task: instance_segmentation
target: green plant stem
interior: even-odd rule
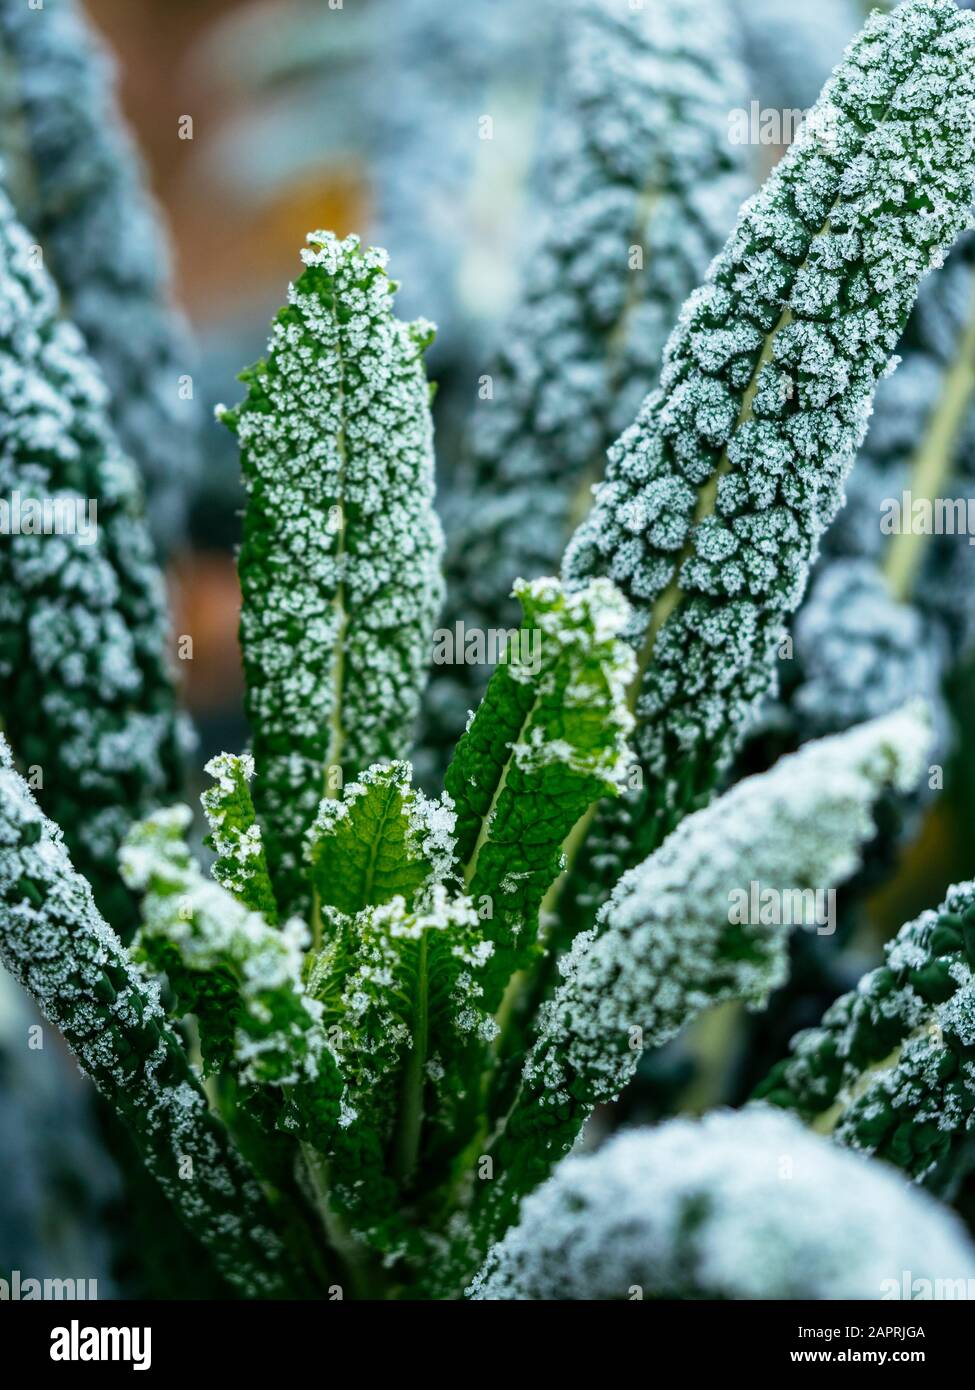
[[[347,1232],[340,1218],[332,1207],[329,1197],[328,1170],[327,1160],[310,1144],[301,1142],[300,1152],[319,1218],[327,1243],[341,1263],[350,1288],[356,1298],[368,1298],[373,1290],[373,1282],[368,1271],[363,1247]]]
[[[975,281],[972,283],[968,318],[952,367],[946,375],[942,392],[928,422],[922,441],[913,458],[910,473],[910,490],[912,499],[924,499],[933,504],[950,472],[958,439],[975,392]],[[909,598],[922,561],[926,536],[913,531],[908,517],[901,517],[901,531],[891,538],[884,569],[892,595],[901,602]]]
[[[332,674],[333,693],[328,750],[323,775],[324,781],[323,794],[326,798],[336,796],[336,790],[331,785],[330,769],[340,766],[345,739],[342,724],[342,692],[344,676],[344,648],[348,617],[345,606],[345,586],[340,576],[336,589],[334,604],[339,620]],[[344,486],[346,466],[346,444],[344,422],[344,365],[340,343],[336,349],[340,366],[339,381],[339,412],[342,423],[337,436],[337,446],[340,458],[340,496],[344,496]],[[313,887],[312,904],[312,949],[317,952],[322,947],[323,929],[320,896],[317,887]],[[339,528],[336,552],[337,571],[341,577],[345,558],[345,509],[344,500],[339,503]]]
[[[402,1184],[408,1185],[413,1178],[418,1160],[423,1119],[423,1108],[429,1035],[429,987],[427,965],[427,934],[425,930],[420,939],[412,1044],[404,1071],[403,1095],[396,1146],[395,1163],[396,1174]]]

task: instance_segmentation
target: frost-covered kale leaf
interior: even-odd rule
[[[272,330],[267,357],[243,374],[249,390],[240,407],[219,413],[238,438],[247,497],[239,569],[243,600],[240,632],[256,771],[254,797],[281,912],[306,908],[309,898],[303,859],[304,838],[325,790],[378,759],[406,753],[427,670],[433,625],[443,592],[438,567],[442,539],[433,507],[432,431],[423,353],[433,331],[428,323],[403,324],[391,313],[394,286],[385,273],[385,253],[360,250],[358,240],[314,232],[302,256],[305,266]]]
[[[970,655],[973,634],[971,592],[975,568],[965,529],[956,525],[975,500],[975,234],[962,237],[943,268],[924,283],[897,350],[898,368],[878,385],[870,427],[846,487],[847,503],[825,537],[818,573],[794,624],[794,665],[783,666],[783,702],[769,713],[769,722],[785,723],[794,739],[820,735],[896,708],[914,693],[934,704],[940,683]],[[948,533],[932,534],[938,507],[947,507]],[[941,753],[948,751],[947,713],[942,709],[936,722],[942,726]]]
[[[824,1015],[821,1025],[797,1034],[789,1057],[776,1065],[755,1096],[796,1111],[805,1120],[840,1143],[886,1159],[936,1194],[950,1198],[973,1163],[975,1106],[975,883],[953,886],[941,906],[906,924],[886,949],[886,962],[863,977],[856,990],[839,998]]]
[[[847,51],[798,138],[760,192],[743,207],[736,227],[701,288],[687,301],[666,351],[660,387],[611,451],[607,476],[567,552],[563,575],[572,586],[606,574],[631,601],[633,617],[627,635],[638,653],[637,746],[647,785],[623,821],[610,815],[592,844],[576,890],[583,900],[602,900],[621,866],[654,846],[683,813],[706,797],[758,704],[768,692],[785,619],[799,602],[822,534],[841,504],[843,482],[865,430],[873,392],[893,353],[921,282],[968,222],[975,176],[975,17],[946,0],[908,0],[889,16],[874,14]]]
[[[182,538],[189,492],[197,476],[199,414],[193,391],[194,360],[185,326],[172,311],[169,260],[159,210],[149,194],[141,163],[123,122],[115,93],[114,64],[88,24],[78,0],[46,0],[42,7],[19,0],[0,0],[0,142],[11,199],[56,280],[67,316],[78,326],[110,389],[108,410],[124,451],[139,465],[146,487],[148,524],[163,554]]]
[[[632,652],[618,637],[627,622],[627,607],[611,584],[601,579],[569,596],[553,578],[515,584],[524,620],[458,746],[446,776],[446,789],[456,807],[456,858],[465,889],[485,916],[485,932],[495,949],[484,974],[485,1005],[495,1010],[514,971],[525,967],[536,955],[537,916],[545,895],[563,867],[563,844],[591,806],[601,797],[619,793],[631,762],[626,740],[633,723],[624,699],[633,671]]]
[[[75,865],[91,884],[101,911],[123,935],[131,929],[132,901],[117,878],[116,855],[129,823],[178,791],[182,741],[168,661],[164,591],[143,516],[137,472],[120,448],[109,420],[107,389],[76,328],[62,317],[58,291],[6,197],[0,192],[0,502],[8,511],[0,546],[0,718],[19,761],[46,812],[64,829]]]
[[[170,981],[181,988],[183,1009],[197,1013],[204,1047],[245,1086],[277,1088],[282,1098],[280,1125],[324,1149],[338,1124],[343,1082],[321,1022],[321,1009],[307,993],[302,980],[305,949],[309,943],[308,927],[296,917],[279,929],[202,874],[184,840],[192,816],[188,807],[179,806],[158,812],[134,826],[122,850],[121,865],[126,882],[142,894],[142,923],[132,949],[164,971],[175,953],[180,973]],[[209,1023],[217,1029],[216,1047],[206,1034]]]
[[[410,765],[400,760],[386,765],[374,765],[344,787],[340,798],[323,798],[307,839],[307,854],[311,867],[311,878],[318,904],[352,916],[363,908],[385,904],[397,895],[410,907],[418,890],[427,883],[444,881],[451,867],[454,846],[453,835],[455,816],[448,800],[434,801],[412,787]]]
[[[680,1118],[653,1130],[637,1130],[616,1136],[596,1154],[567,1158],[540,1189],[525,1200],[519,1222],[492,1251],[468,1293],[475,1299],[559,1300],[698,1299],[877,1299],[900,1295],[905,1269],[918,1287],[973,1278],[975,1252],[958,1218],[908,1186],[886,1167],[838,1149],[766,1106],[739,1112],[715,1112],[700,1119]]]
[[[214,778],[214,785],[202,794],[201,801],[210,829],[206,842],[217,856],[212,868],[212,878],[245,906],[262,914],[271,925],[278,921],[278,910],[268,871],[260,826],[257,820],[249,785],[254,773],[253,758],[249,755],[219,754],[207,763],[205,771]]]
[[[273,1213],[254,1177],[215,1117],[177,1036],[167,1024],[156,983],[148,980],[98,913],[88,884],[74,871],[59,830],[42,814],[25,782],[15,771],[7,742],[0,735],[0,961],[35,997],[46,1018],[58,1028],[84,1070],[127,1126],[146,1165],[189,1230],[207,1246],[223,1275],[249,1296],[299,1296],[311,1286],[311,1277],[282,1242]]]
[[[857,869],[863,847],[876,830],[871,808],[886,788],[906,789],[919,779],[929,735],[922,715],[909,710],[806,747],[765,773],[739,783],[713,804],[685,819],[653,855],[622,878],[593,929],[580,935],[560,965],[563,980],[539,1014],[536,1041],[524,1064],[521,1088],[493,1145],[495,1180],[480,1186],[475,1201],[474,1226],[493,1240],[511,1218],[521,1195],[540,1181],[572,1143],[595,1106],[616,1097],[634,1075],[642,1050],[663,1045],[701,1010],[734,998],[760,1008],[787,977],[788,925],[814,922],[815,891],[834,887]],[[783,896],[798,893],[802,906],[770,924],[733,911],[733,892],[760,895],[768,889]]]
[[[563,8],[555,88],[545,124],[552,134],[535,177],[538,231],[524,258],[524,284],[494,359],[483,367],[492,393],[472,406],[468,445],[447,501],[449,619],[485,629],[518,621],[508,596],[512,578],[552,574],[591,485],[601,474],[605,451],[658,379],[662,349],[679,310],[723,240],[746,191],[740,148],[728,142],[727,109],[744,101],[745,78],[734,58],[734,43],[724,3],[710,5],[706,25],[694,0],[627,8],[624,0],[576,0]],[[442,745],[481,695],[488,674],[477,665],[462,665],[444,674],[434,691],[436,702],[427,722],[427,739]]]

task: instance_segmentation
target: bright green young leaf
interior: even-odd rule
[[[397,760],[389,765],[376,765],[364,771],[354,783],[346,783],[340,799],[323,799],[308,838],[311,878],[319,904],[350,916],[367,907],[384,905],[397,895],[409,905],[424,882],[443,880],[450,868],[453,852],[454,814],[448,804],[431,800],[411,786],[411,765]]]
[[[466,890],[483,918],[484,937],[496,947],[485,971],[485,1005],[494,1010],[513,972],[529,962],[536,950],[538,912],[545,894],[562,869],[564,841],[597,798],[617,793],[630,765],[626,739],[633,721],[626,707],[626,690],[634,669],[632,653],[618,635],[627,622],[628,608],[610,583],[601,581],[568,596],[555,579],[516,583],[524,620],[457,749],[446,777],[446,788],[457,809],[457,859]]]
[[[240,632],[256,769],[255,798],[281,912],[304,910],[310,901],[303,856],[305,836],[324,793],[372,762],[406,754],[427,673],[433,627],[443,591],[438,567],[443,538],[433,506],[432,428],[423,353],[433,333],[429,323],[401,323],[392,313],[394,286],[385,273],[386,254],[324,232],[312,234],[302,257],[305,265],[273,327],[267,357],[243,374],[248,395],[236,409],[218,413],[238,438],[247,497],[239,569],[243,601]]]
[[[205,878],[193,860],[184,838],[191,819],[189,808],[180,806],[157,813],[132,828],[120,859],[127,885],[143,894],[143,922],[134,946],[153,960],[154,942],[176,951],[184,972],[201,975],[205,988],[215,975],[231,983],[237,999],[232,1057],[240,1081],[247,1086],[272,1086],[283,1092],[284,1116],[282,1124],[321,1148],[326,1144],[339,1118],[342,1080],[321,1025],[321,1008],[306,992],[301,978],[309,931],[297,918],[276,929],[217,884]]]
[[[206,764],[205,771],[215,779],[215,785],[202,793],[201,802],[211,831],[205,843],[218,854],[212,870],[215,881],[239,900],[244,906],[262,914],[270,924],[278,922],[278,912],[268,872],[261,833],[248,784],[254,773],[253,757],[219,754]]]

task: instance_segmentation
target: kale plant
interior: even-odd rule
[[[962,884],[898,933],[881,964],[803,1033],[740,1109],[674,1119],[567,1158],[590,1118],[626,1091],[642,1061],[723,1006],[762,1010],[790,977],[790,937],[830,930],[832,894],[861,871],[890,807],[926,783],[946,716],[926,616],[957,632],[959,576],[945,547],[890,546],[888,600],[917,605],[874,658],[897,697],[852,702],[800,732],[817,700],[786,689],[797,731],[787,755],[743,777],[741,745],[777,694],[783,644],[814,629],[822,590],[852,558],[826,539],[854,477],[910,459],[927,487],[964,468],[970,362],[951,367],[959,320],[931,289],[960,270],[975,190],[975,17],[946,0],[911,0],[871,18],[843,55],[790,150],[718,238],[718,221],[743,173],[719,131],[745,80],[734,56],[715,59],[692,5],[579,0],[564,13],[559,135],[546,177],[552,203],[494,370],[497,406],[482,406],[443,526],[434,508],[434,435],[426,360],[433,324],[398,319],[386,252],[315,230],[261,360],[242,373],[243,400],[216,413],[238,442],[246,497],[238,570],[249,748],[212,757],[202,800],[209,868],[194,853],[193,810],[179,800],[183,738],[167,661],[163,599],[126,438],[126,380],[101,375],[97,333],[70,323],[77,293],[34,252],[52,230],[44,207],[0,202],[0,496],[6,506],[98,499],[97,532],[52,535],[17,524],[0,552],[0,960],[35,998],[123,1125],[164,1198],[225,1280],[246,1298],[880,1297],[904,1267],[930,1278],[973,1276],[975,1254],[951,1203],[975,1162],[975,884]],[[468,669],[454,682],[473,704],[457,737],[431,737],[445,689],[428,690],[443,604],[505,631],[488,680]],[[899,351],[934,410],[913,441],[867,433]],[[441,787],[417,785],[418,730],[449,750]],[[858,592],[870,593],[875,560],[855,555]]]

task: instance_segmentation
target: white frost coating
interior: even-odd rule
[[[261,913],[249,910],[220,885],[206,879],[187,851],[183,838],[193,819],[187,806],[178,806],[157,812],[134,827],[120,854],[121,873],[129,888],[144,893],[142,925],[135,945],[159,938],[173,944],[186,968],[199,973],[222,968],[232,971],[246,1013],[235,1032],[234,1047],[242,1081],[290,1086],[317,1077],[328,1049],[325,1035],[320,1027],[321,1005],[305,993],[302,975],[304,952],[311,940],[305,923],[294,917],[280,929],[270,926]]]
[[[746,85],[725,0],[709,0],[705,24],[697,0],[669,0],[634,6],[626,0],[562,0],[558,7],[562,39],[554,56],[552,101],[545,115],[544,150],[532,184],[537,192],[531,222],[539,229],[519,264],[523,287],[487,369],[494,391],[471,414],[470,439],[457,481],[447,499],[449,622],[462,617],[469,628],[506,625],[516,612],[502,601],[513,575],[535,576],[555,569],[574,518],[602,470],[606,450],[658,380],[663,347],[682,302],[704,275],[748,190],[744,150],[728,141],[728,110],[745,102]],[[456,728],[488,679],[486,668],[462,666],[442,682]]]
[[[879,1299],[901,1289],[905,1270],[915,1279],[950,1281],[975,1279],[975,1251],[956,1216],[904,1181],[893,1169],[836,1147],[781,1112],[754,1105],[741,1112],[716,1111],[701,1120],[675,1119],[654,1130],[620,1134],[595,1155],[567,1158],[544,1186],[525,1200],[520,1221],[492,1251],[468,1293],[477,1300],[628,1299],[639,1289],[643,1297],[762,1299]]]
[[[566,552],[563,575],[574,586],[602,573],[613,579],[634,605],[630,636],[647,664],[638,706],[637,754],[659,783],[655,806],[710,792],[708,773],[695,785],[694,774],[726,759],[771,683],[782,625],[802,597],[809,565],[841,502],[843,482],[865,433],[874,390],[887,367],[923,278],[967,225],[975,180],[974,96],[975,18],[946,0],[906,0],[888,17],[873,14],[836,69],[819,105],[835,117],[829,139],[807,122],[760,192],[744,205],[726,246],[713,261],[705,282],[686,302],[666,348],[660,387],[610,452],[606,481]]]
[[[730,925],[731,891],[807,889],[826,890],[847,878],[859,866],[860,848],[875,832],[871,806],[886,787],[906,792],[920,778],[930,734],[922,706],[913,706],[787,756],[768,772],[742,781],[709,807],[685,819],[657,851],[620,880],[595,929],[579,936],[560,967],[565,979],[541,1015],[538,1041],[525,1064],[525,1082],[545,1088],[541,1103],[558,1104],[571,1077],[585,1079],[592,1102],[615,1095],[633,1074],[641,1049],[630,1046],[631,1030],[638,1028],[642,1046],[661,1045],[699,1011],[724,999],[744,999],[756,1007],[787,977],[787,929],[756,924]]]
[[[44,5],[6,0],[0,6],[0,52],[4,75],[0,97],[0,148],[6,167],[6,185],[61,291],[61,296],[109,387],[108,407],[124,451],[141,466],[148,496],[147,520],[163,553],[184,538],[188,494],[199,470],[199,403],[180,389],[180,379],[197,370],[185,323],[171,312],[172,278],[161,212],[147,190],[141,159],[124,124],[116,97],[114,64],[76,0],[45,0]]]
[[[4,728],[23,762],[45,768],[40,801],[66,833],[76,868],[91,881],[102,910],[124,930],[130,903],[117,882],[114,857],[129,820],[171,795],[177,783],[182,740],[166,655],[165,594],[142,513],[138,475],[108,423],[109,391],[77,328],[63,316],[57,288],[34,246],[41,229],[24,230],[4,193],[0,192],[0,496],[9,506],[18,492],[23,504],[53,499],[83,523],[49,535],[28,531],[0,536],[0,699]],[[46,13],[25,18],[24,29],[47,28]],[[0,49],[7,8],[0,9]]]
[[[167,1029],[157,984],[147,979],[96,910],[88,884],[73,869],[59,829],[42,814],[22,778],[15,771],[7,742],[0,734],[0,960],[33,995],[46,1019],[60,1030],[80,1064],[126,1123],[149,1169],[188,1226],[208,1245],[224,1274],[250,1296],[273,1296],[282,1293],[281,1271],[273,1267],[283,1252],[260,1190],[222,1128],[209,1114],[207,1103],[177,1039]],[[186,1180],[180,1166],[188,1158],[192,1163],[193,1181]]]
[[[201,803],[210,828],[210,844],[219,858],[212,871],[218,884],[239,899],[245,899],[257,880],[265,886],[267,873],[261,826],[254,820],[249,824],[241,824],[243,812],[253,814],[247,785],[255,773],[253,757],[248,753],[237,755],[220,752],[206,763],[204,770],[215,782],[215,786],[201,793]],[[271,902],[248,901],[248,905],[257,908],[270,906]]]
[[[604,707],[604,737],[584,747],[573,746],[568,740],[553,738],[549,729],[536,724],[528,729],[528,740],[511,745],[514,760],[524,772],[554,764],[596,777],[612,785],[622,785],[634,759],[627,740],[635,724],[627,704],[627,692],[637,669],[633,650],[620,638],[630,619],[630,605],[611,582],[601,577],[579,590],[567,592],[557,578],[548,576],[532,580],[516,579],[512,591],[524,610],[523,626],[532,634],[528,650],[534,655],[537,640],[540,670],[528,663],[509,659],[508,670],[514,679],[535,684],[537,702],[557,699],[567,713],[592,707],[598,700]],[[576,667],[582,675],[569,683],[561,683],[566,668]],[[591,656],[594,648],[603,649],[596,671]]]
[[[404,801],[403,812],[408,821],[406,844],[415,854],[428,862],[431,867],[430,879],[432,883],[440,883],[451,872],[455,854],[454,834],[456,823],[456,814],[451,797],[445,792],[436,800],[417,790],[413,797]]]
[[[443,588],[439,567],[443,533],[433,508],[434,474],[432,428],[423,353],[433,334],[429,322],[403,323],[393,315],[394,286],[386,274],[386,252],[316,231],[301,254],[304,267],[273,327],[266,360],[249,371],[247,398],[234,411],[218,413],[238,435],[247,501],[239,566],[242,593],[241,640],[256,768],[254,799],[262,823],[271,874],[283,911],[304,910],[308,897],[301,859],[304,835],[314,817],[328,769],[340,767],[346,775],[407,750],[427,673],[430,642]]]
[[[975,979],[972,972],[975,883],[951,886],[942,905],[905,924],[885,949],[886,963],[862,977],[854,990],[833,1001],[817,1027],[804,1030],[793,1039],[790,1056],[775,1067],[761,1087],[762,1097],[793,1110],[837,1141],[890,1161],[938,1196],[952,1196],[968,1166],[968,1152],[975,1123],[975,1064],[970,1057],[975,1038]]]
[[[364,1096],[379,1091],[387,1080],[397,1077],[405,1050],[411,1048],[418,971],[424,969],[429,979],[432,1007],[438,1020],[435,1034],[440,1051],[457,1044],[472,1033],[489,1042],[498,1029],[479,1005],[483,991],[476,976],[494,948],[479,939],[480,920],[469,897],[449,895],[444,885],[431,886],[419,911],[408,910],[401,895],[380,906],[365,908],[352,919],[331,914],[333,947],[320,954],[309,981],[309,991],[327,999],[334,986],[335,959],[347,961],[333,1038],[345,1071],[353,1078],[356,1109],[361,1109]],[[420,966],[418,948],[425,936],[427,965]]]

